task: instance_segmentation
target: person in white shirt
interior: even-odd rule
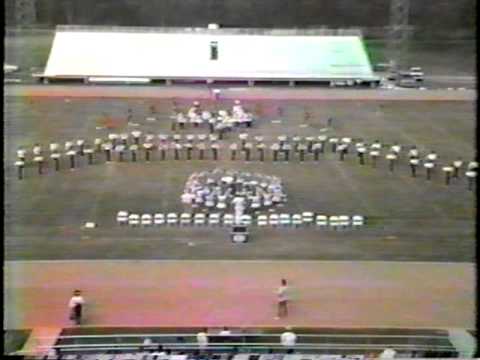
[[[395,358],[396,352],[394,349],[390,348],[386,348],[379,356],[380,359],[391,359]]]
[[[396,142],[391,146],[391,151],[398,156],[401,150],[401,146]]]
[[[42,152],[42,149],[40,145],[39,144],[35,144],[35,146],[33,148],[33,152],[34,156],[40,156]]]
[[[82,312],[82,308],[85,303],[80,290],[75,290],[69,302],[69,307],[71,312],[70,315],[70,319],[73,320],[78,326],[81,322]]]
[[[180,129],[184,129],[187,122],[187,119],[182,112],[179,112],[176,116],[176,124],[178,124]],[[175,127],[174,131],[176,129],[176,125]]]
[[[146,337],[143,342],[141,348],[140,346],[140,351],[148,352],[153,353],[155,348],[158,346],[154,344],[151,338],[147,337]]]
[[[417,149],[415,145],[413,145],[409,151],[409,158],[412,159],[417,159],[419,155],[418,149]]]
[[[295,346],[297,337],[295,333],[293,332],[291,327],[286,327],[286,331],[285,332],[281,334],[280,341],[281,339],[281,344],[285,347],[291,347]]]
[[[198,343],[200,348],[206,348],[208,345],[208,338],[207,329],[205,328],[198,333],[197,334],[197,343]]]
[[[239,100],[235,100],[234,105],[232,109],[232,112],[235,117],[240,117],[244,115],[244,110]]]
[[[373,144],[371,144],[370,149],[373,150],[380,150],[382,147],[382,145],[379,140],[375,140]]]
[[[434,152],[436,151],[431,151],[426,157],[427,160],[433,162],[434,162],[438,159],[438,155]]]
[[[50,143],[49,150],[50,148],[50,152],[54,153],[58,151],[59,147],[59,144],[57,143]]]
[[[281,285],[277,290],[277,294],[278,308],[276,320],[277,319],[288,315],[288,288],[286,279],[281,279]]]
[[[17,151],[17,156],[20,161],[25,161],[25,157],[26,151],[23,147],[19,147]]]
[[[460,157],[456,159],[458,160],[453,161],[454,172],[453,176],[454,178],[458,178],[459,174],[459,171],[463,164],[462,158]]]
[[[470,161],[467,166],[468,170],[473,171],[477,169],[478,167],[478,162],[474,161]]]
[[[201,114],[200,105],[198,101],[194,101],[193,105],[189,110],[187,115],[191,122],[196,128],[201,121],[202,123],[202,120],[200,116]]]
[[[43,359],[50,360],[55,360],[59,358],[59,356],[56,349],[54,348],[50,348],[47,353],[46,358]]]
[[[229,327],[223,327],[223,331],[222,329],[219,333],[219,335],[224,336],[226,336],[231,335],[231,331],[227,328]]]

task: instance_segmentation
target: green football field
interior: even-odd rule
[[[82,138],[91,142],[94,137],[106,137],[108,133],[130,131],[125,122],[126,110],[131,106],[138,129],[156,134],[170,132],[170,99],[103,99],[7,97],[5,126],[7,174],[5,237],[6,258],[10,260],[33,259],[302,259],[327,260],[473,261],[474,256],[475,232],[475,195],[468,190],[464,177],[447,187],[441,172],[436,172],[432,181],[426,181],[424,171],[412,180],[405,158],[400,161],[394,173],[390,173],[384,159],[375,170],[370,165],[360,166],[355,156],[349,155],[343,163],[338,160],[338,154],[327,152],[317,164],[310,155],[307,162],[301,164],[297,157],[288,163],[273,163],[269,153],[265,162],[253,161],[230,161],[227,151],[222,152],[220,161],[204,160],[173,160],[172,153],[163,163],[156,152],[150,164],[143,161],[105,164],[103,154],[97,154],[95,166],[87,166],[85,159],[79,159],[80,168],[73,172],[66,170],[54,173],[51,163],[47,175],[38,176],[34,167],[27,168],[25,181],[17,180],[13,162],[17,145],[32,146],[36,141],[46,146],[52,140],[60,142]],[[251,134],[264,134],[267,142],[282,134],[308,136],[322,133],[363,139],[368,142],[379,139],[388,145],[396,141],[405,147],[415,143],[422,152],[435,149],[443,164],[461,156],[467,161],[474,155],[474,106],[473,102],[371,101],[299,101],[251,100],[244,105],[258,114],[259,119]],[[194,171],[210,170],[216,167],[252,171],[279,176],[284,181],[289,200],[281,212],[295,213],[309,211],[330,214],[364,215],[368,220],[362,229],[337,232],[312,228],[292,229],[252,228],[252,242],[239,248],[229,241],[228,229],[184,227],[123,228],[116,224],[115,217],[118,210],[142,213],[190,211],[179,202],[187,177]],[[82,226],[87,221],[97,222],[98,228],[86,231]],[[151,104],[156,108],[155,121],[147,121]],[[225,145],[236,140],[238,133],[227,134]],[[184,110],[192,101],[184,98],[177,103]],[[330,129],[325,123],[328,116],[336,118]],[[218,105],[229,108],[233,101],[225,100]],[[116,127],[109,130],[105,128],[106,118]],[[278,106],[284,109],[279,119]],[[205,101],[204,106],[214,106]]]

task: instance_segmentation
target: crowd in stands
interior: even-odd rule
[[[88,351],[82,350],[81,346],[77,349],[72,349],[71,345],[63,348],[57,345],[42,357],[46,360],[60,359],[69,360],[232,360],[337,360],[344,359],[357,360],[380,359],[409,358],[419,357],[428,358],[436,357],[447,358],[453,358],[459,356],[453,346],[448,346],[444,343],[440,352],[435,350],[438,343],[429,350],[426,343],[418,346],[425,350],[419,350],[405,338],[403,348],[399,350],[387,345],[375,345],[375,341],[369,340],[362,344],[371,346],[370,350],[366,349],[356,352],[350,348],[334,347],[335,351],[330,354],[327,346],[319,350],[314,347],[324,342],[311,342],[312,338],[305,338],[299,343],[298,338],[304,336],[303,331],[298,336],[292,327],[288,326],[280,333],[272,333],[264,334],[269,338],[264,340],[257,334],[250,334],[224,327],[220,330],[215,330],[204,328],[199,330],[197,334],[185,334],[190,343],[177,333],[177,342],[163,341],[159,338],[152,339],[150,335],[146,335],[139,344],[128,340],[128,350],[122,349],[122,343],[117,344],[119,348],[105,350],[106,345],[99,345],[103,350]],[[278,339],[276,344],[272,341],[275,337]],[[406,344],[411,344],[409,350]]]

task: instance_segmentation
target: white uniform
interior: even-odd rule
[[[418,157],[419,152],[418,151],[417,149],[411,149],[409,152],[409,157]]]
[[[377,142],[374,143],[369,147],[373,150],[380,150],[382,148],[382,144]]]
[[[204,332],[202,331],[197,334],[197,341],[201,348],[202,347],[206,347],[208,344],[208,335]]]
[[[234,105],[232,109],[232,114],[236,117],[242,117],[245,113],[241,105]]]
[[[193,119],[197,117],[197,112],[198,108],[194,106],[189,109],[188,114],[187,114],[191,121],[193,122]]]
[[[74,296],[70,299],[69,304],[69,308],[73,308],[77,305],[83,305],[85,302],[82,296]]]
[[[401,150],[401,146],[399,145],[394,145],[391,147],[391,151],[396,154],[398,155],[399,154]]]
[[[212,117],[211,113],[208,111],[203,111],[201,115],[201,116],[204,121],[207,121],[211,119]]]
[[[284,346],[288,347],[295,346],[297,337],[296,334],[291,331],[287,331],[281,334],[281,344]]]
[[[470,163],[469,161],[468,167],[467,165],[468,170],[474,170],[478,168],[478,163],[475,161],[471,161]]]
[[[382,359],[391,359],[395,358],[396,352],[396,351],[390,348],[387,348],[380,354],[379,358]]]

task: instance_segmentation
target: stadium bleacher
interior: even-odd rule
[[[199,346],[196,339],[198,328],[182,329],[167,328],[159,329],[68,328],[63,330],[54,346],[57,358],[60,354],[63,359],[137,360],[172,359],[213,359],[254,360],[281,359],[285,360],[322,359],[367,359],[382,352],[387,347],[394,348],[397,352],[397,357],[452,358],[458,357],[458,352],[449,340],[448,331],[438,330],[376,329],[293,329],[297,335],[296,346],[286,347],[279,342],[282,328],[233,329],[230,336],[220,336],[215,329],[209,330],[209,343],[207,347]],[[146,338],[152,340],[148,346],[144,342]]]

